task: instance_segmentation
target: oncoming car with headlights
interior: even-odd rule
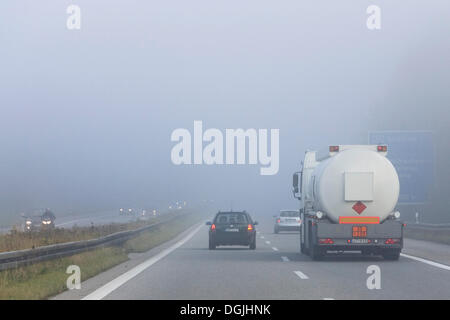
[[[24,216],[24,231],[28,232],[55,229],[55,222],[56,218],[53,212],[48,209],[43,210],[36,210],[33,215]]]

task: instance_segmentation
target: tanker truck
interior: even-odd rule
[[[302,222],[300,236],[301,253],[310,255],[313,260],[319,260],[330,251],[341,253],[348,251],[358,251],[364,255],[381,255],[387,260],[398,260],[403,244],[403,231],[404,225],[399,219],[401,214],[395,210],[399,195],[399,179],[395,168],[387,158],[387,145],[337,145],[331,146],[321,152],[313,151],[306,151],[301,170],[293,174],[293,189],[294,197],[300,200],[300,214]]]

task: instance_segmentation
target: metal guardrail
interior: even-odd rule
[[[423,223],[416,223],[410,222],[412,223],[406,223],[406,227],[408,228],[415,229],[450,229],[450,223],[439,224]]]
[[[118,232],[100,238],[80,241],[57,244],[29,249],[14,251],[0,253],[0,271],[38,262],[72,255],[104,246],[112,245],[121,243],[140,234],[140,233],[154,229],[179,217],[175,216],[169,219],[137,229]]]

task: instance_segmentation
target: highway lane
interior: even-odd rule
[[[132,276],[114,290],[101,292],[100,297],[107,299],[450,299],[450,271],[402,256],[399,261],[385,261],[381,258],[373,257],[362,257],[358,255],[331,256],[322,261],[313,261],[308,257],[299,253],[298,233],[272,234],[273,227],[271,219],[263,219],[258,227],[257,249],[253,251],[243,247],[221,247],[213,251],[207,250],[207,226],[198,227],[197,232],[191,231],[190,238],[183,243]],[[105,273],[87,281],[83,293],[67,292],[55,298],[71,299],[84,297],[123,274],[119,265],[111,274]],[[381,290],[368,290],[366,283],[368,277],[367,268],[372,265],[380,266],[381,274]],[[176,245],[176,241],[166,245],[166,249]],[[103,278],[102,282],[95,278]],[[432,247],[432,243],[425,243]],[[155,255],[162,253],[155,251]]]

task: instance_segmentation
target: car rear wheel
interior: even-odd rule
[[[278,227],[274,227],[274,233],[277,234],[279,233],[279,231]]]
[[[250,245],[249,244],[249,248],[252,250],[255,250],[256,248],[256,239],[254,239]]]

